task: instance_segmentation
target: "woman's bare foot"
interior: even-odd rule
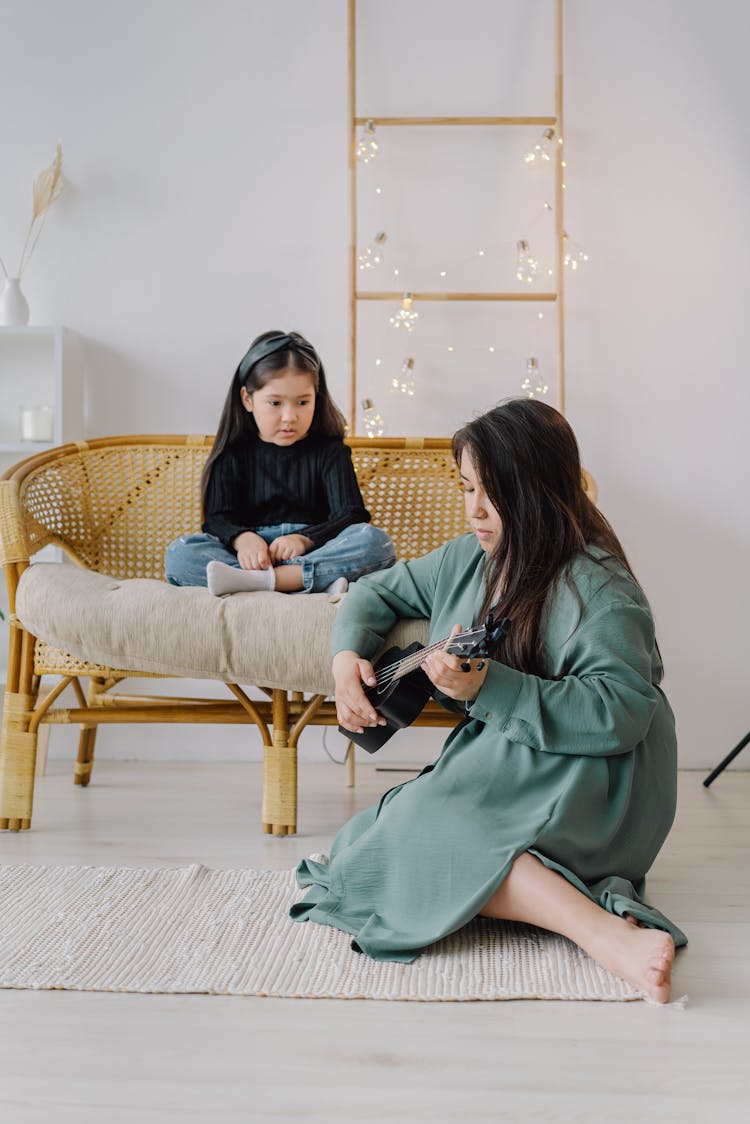
[[[577,944],[601,965],[620,976],[657,1003],[668,1003],[670,996],[671,973],[675,952],[673,938],[664,931],[641,927],[633,916],[624,918],[611,913],[576,888],[559,873],[546,867],[537,857],[527,852],[517,857],[504,881],[480,911],[485,916],[525,922],[562,934]]]
[[[610,918],[619,925],[608,925],[606,936],[603,932],[600,942],[592,942],[587,950],[602,965],[625,979],[640,991],[644,992],[657,1003],[664,1004],[670,1000],[671,974],[675,953],[675,946],[671,935],[661,930],[642,927],[629,915],[626,919]]]

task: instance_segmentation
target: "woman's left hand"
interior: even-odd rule
[[[432,653],[421,667],[433,684],[445,695],[458,701],[473,700],[478,696],[487,674],[487,660],[467,660],[462,657],[450,654],[445,649]],[[460,625],[455,625],[451,632],[451,637],[463,631]],[[469,662],[470,670],[464,671],[461,666]]]
[[[313,546],[312,540],[301,534],[295,533],[278,537],[269,544],[269,553],[272,561],[276,563],[300,556],[308,552]]]

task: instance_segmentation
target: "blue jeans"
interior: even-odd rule
[[[300,565],[302,570],[303,592],[323,592],[336,578],[346,577],[350,582],[365,574],[390,567],[395,561],[395,550],[389,537],[384,531],[367,523],[361,523],[348,526],[337,536],[320,547],[296,558],[283,561],[280,565]],[[207,586],[206,569],[208,562],[215,560],[240,568],[235,552],[227,548],[215,537],[207,533],[186,534],[167,546],[165,554],[165,572],[168,583],[180,586]],[[304,529],[304,524],[285,524],[252,529],[269,544],[280,536],[295,533]]]

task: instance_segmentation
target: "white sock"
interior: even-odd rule
[[[345,593],[347,591],[349,583],[345,577],[339,577],[332,582],[326,589],[325,592],[330,595],[336,595]]]
[[[275,589],[275,570],[271,568],[264,570],[244,570],[216,560],[212,560],[207,565],[207,584],[209,592],[215,596],[248,591],[271,591]]]

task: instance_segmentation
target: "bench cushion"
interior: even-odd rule
[[[156,579],[117,579],[67,563],[36,563],[27,568],[20,578],[16,604],[17,616],[26,629],[49,644],[88,662],[132,671],[188,678],[203,678],[329,695],[333,692],[330,646],[334,617],[341,599],[323,594],[241,593],[221,598],[213,597],[206,589],[172,586]],[[427,621],[400,621],[386,643],[404,646],[414,641],[428,642]]]

